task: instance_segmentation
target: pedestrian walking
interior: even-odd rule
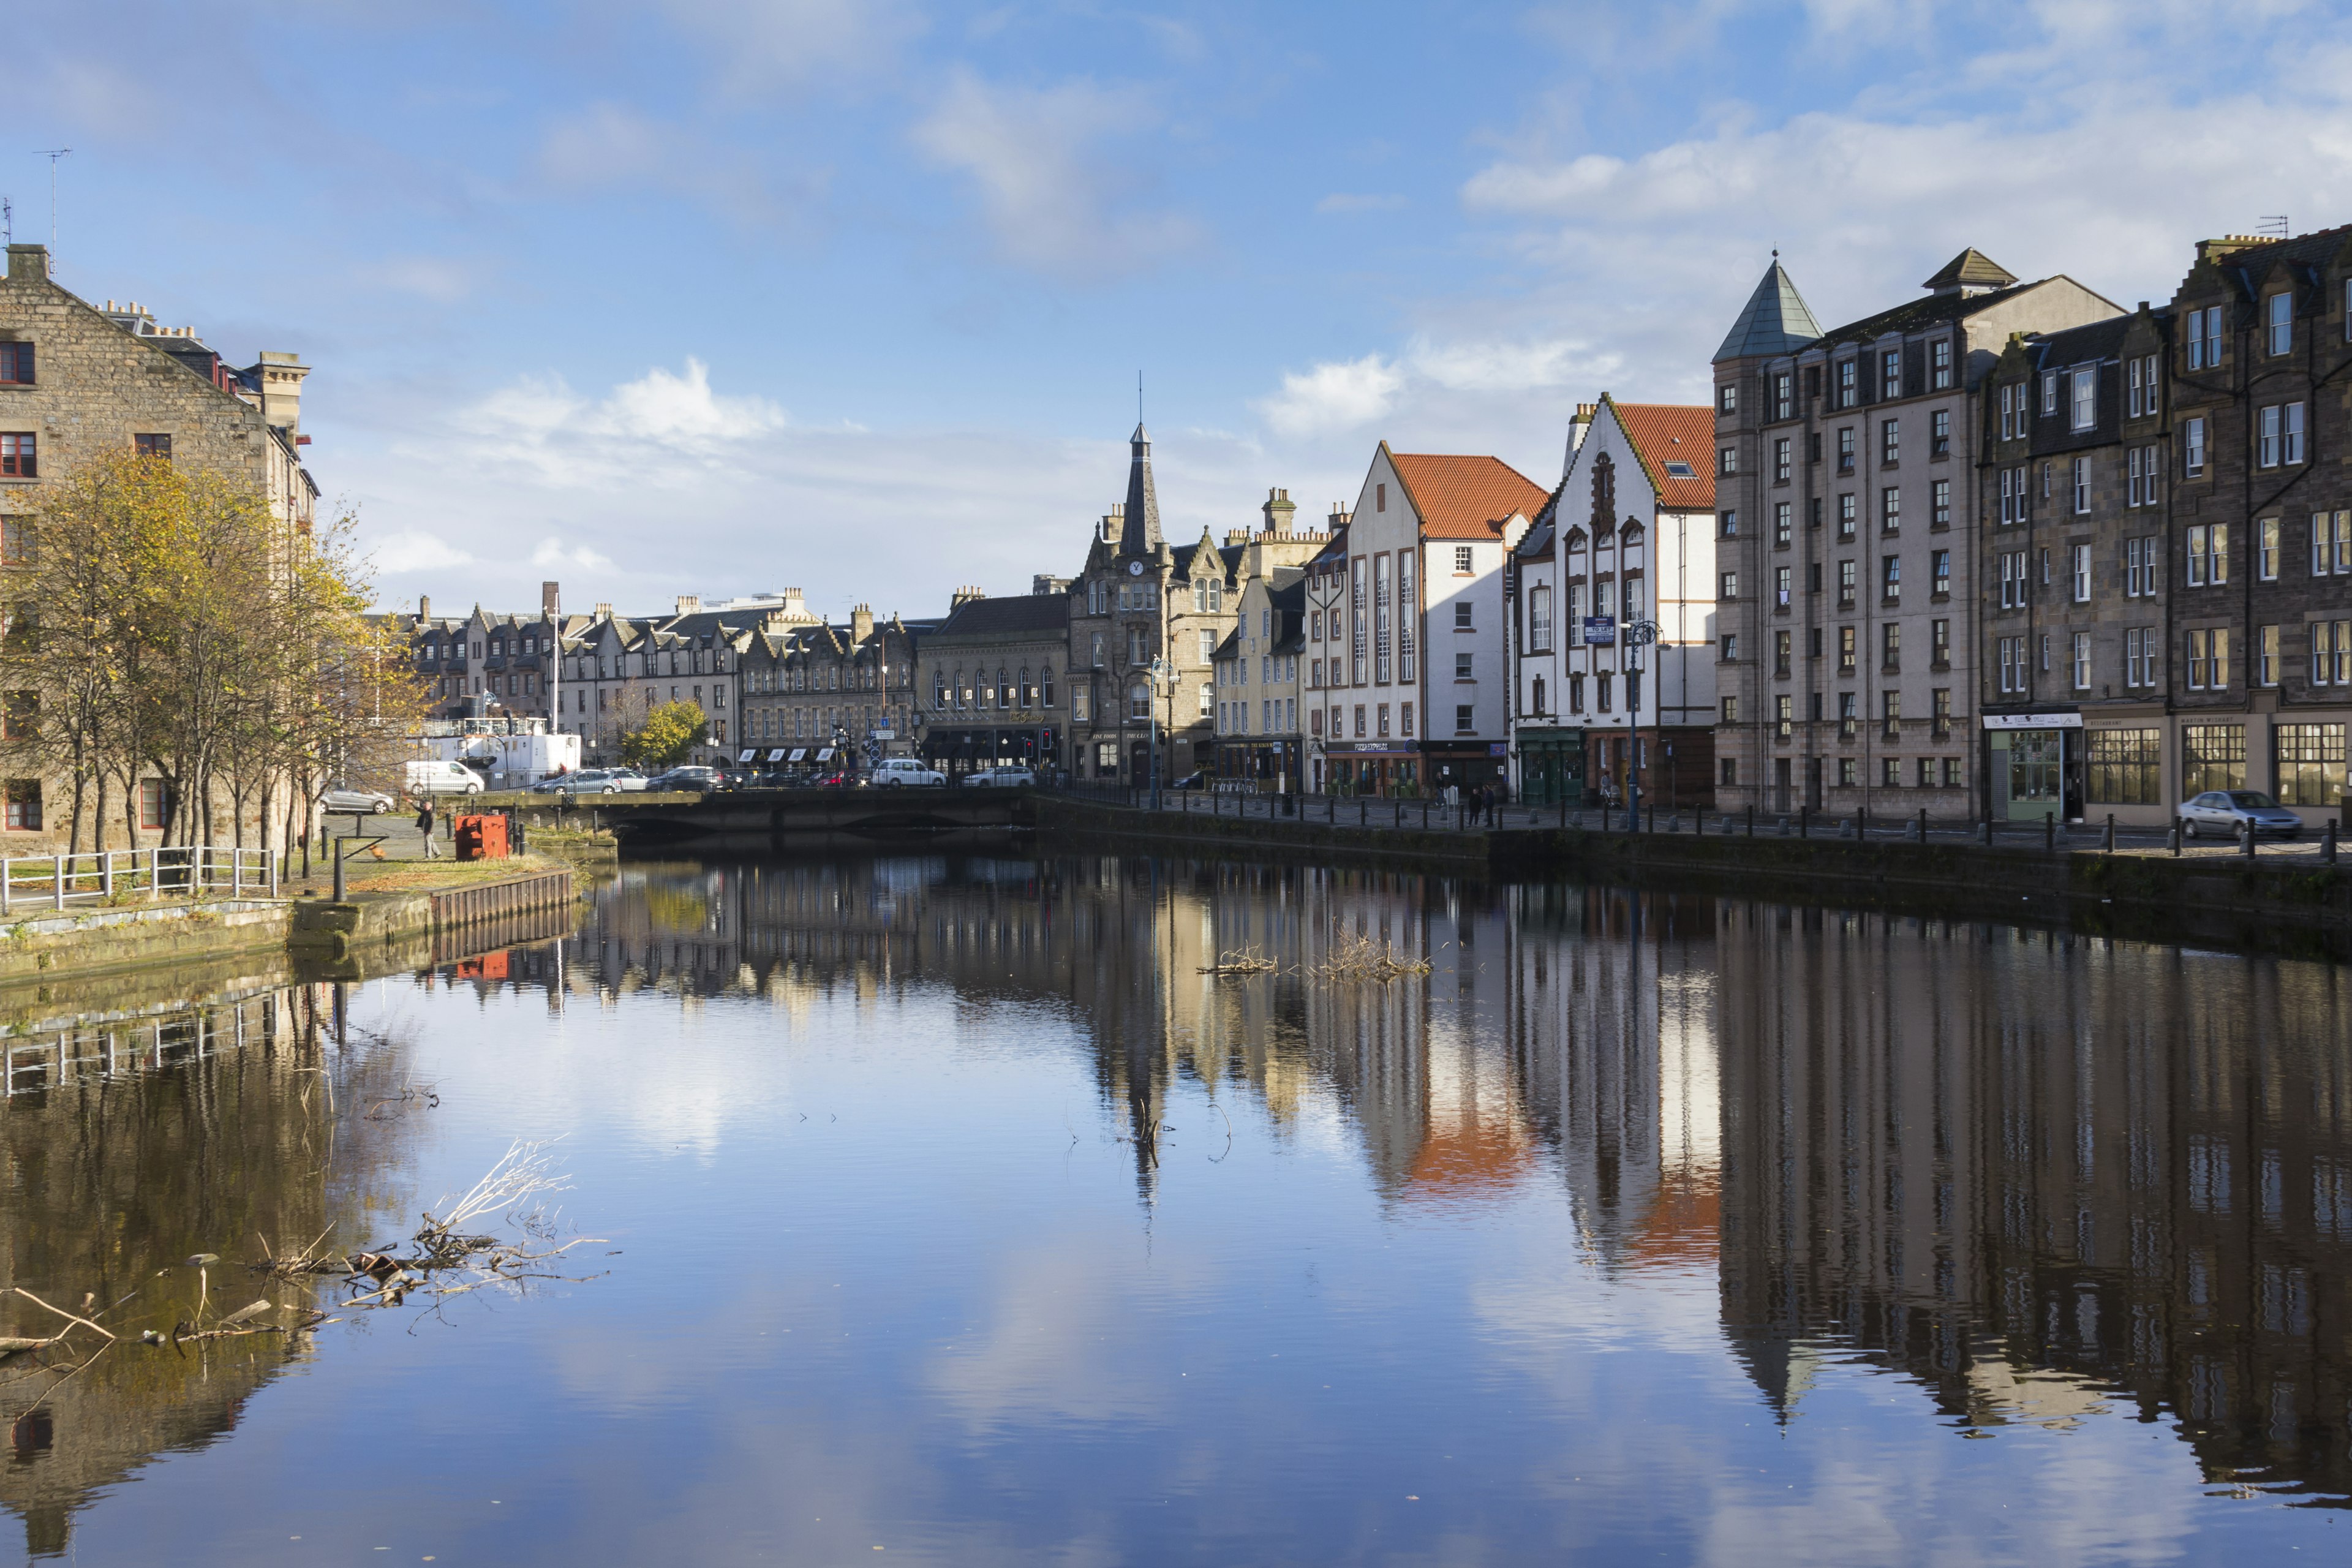
[[[423,843],[425,858],[435,858],[439,856],[435,837],[435,811],[431,797],[420,797],[419,809],[415,821]]]

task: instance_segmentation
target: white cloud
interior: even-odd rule
[[[1118,206],[1112,192],[1134,174],[1130,167],[1118,183],[1087,149],[1106,137],[1148,129],[1158,118],[1139,93],[1076,81],[1040,90],[995,87],[961,69],[953,74],[937,109],[912,130],[915,146],[935,164],[970,176],[1001,254],[1016,264],[1068,279],[1111,277],[1146,268],[1198,243],[1198,226],[1181,215]]]
[[[412,295],[439,305],[454,304],[469,297],[476,289],[476,268],[468,264],[444,257],[389,257],[356,267],[352,274],[357,281],[394,292]]]
[[[380,573],[395,574],[457,567],[472,563],[474,557],[436,536],[419,530],[407,530],[375,542],[370,555]]]
[[[675,163],[681,147],[677,132],[625,105],[602,101],[549,124],[539,152],[540,171],[551,181],[565,185],[592,186],[628,182],[654,174]]]
[[[531,554],[530,561],[534,566],[551,570],[572,567],[591,575],[613,575],[620,570],[610,558],[599,552],[581,544],[567,546],[556,538],[549,537],[542,540]]]
[[[903,44],[921,32],[923,21],[913,6],[899,0],[664,0],[664,8],[682,29],[706,38],[718,51],[721,84],[736,94],[763,94],[783,87],[844,84],[886,68]]]
[[[1374,353],[1354,361],[1323,363],[1304,373],[1285,374],[1280,393],[1255,405],[1268,424],[1276,432],[1287,437],[1314,437],[1360,429],[1383,417],[1393,407],[1405,376],[1395,363]]]

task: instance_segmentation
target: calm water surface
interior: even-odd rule
[[[578,936],[348,990],[255,984],[188,1019],[121,1021],[114,1058],[24,1067],[0,1115],[0,1279],[62,1304],[142,1291],[108,1322],[165,1329],[205,1291],[251,1295],[261,1241],[383,1242],[521,1138],[557,1138],[589,1279],[189,1352],[123,1347],[67,1382],[0,1366],[14,1440],[0,1488],[30,1556],[96,1563],[2116,1563],[2345,1560],[2352,1486],[2352,990],[2332,967],[1759,904],[1360,874],[1092,858],[628,865]],[[1432,965],[1387,981],[1332,972],[1360,934]],[[1279,960],[1277,974],[1201,974],[1238,949]],[[11,1298],[0,1332],[49,1331]]]

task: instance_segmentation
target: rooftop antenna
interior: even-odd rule
[[[1139,368],[1138,378],[1138,395],[1139,426],[1142,426],[1143,420],[1144,395],[1143,391],[1143,373]]]
[[[52,166],[51,190],[52,228],[51,252],[54,258],[57,247],[58,227],[58,165],[62,157],[72,153],[70,147],[47,150],[36,150],[37,155],[44,155],[49,159]]]
[[[2287,215],[2261,217],[2259,224],[2259,232],[2266,236],[2273,236],[2284,238],[2292,236]]]

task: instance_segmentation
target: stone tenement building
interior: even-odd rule
[[[418,677],[425,683],[430,718],[447,720],[478,717],[551,718],[555,692],[556,584],[542,584],[542,606],[538,616],[487,613],[478,605],[463,618],[433,617],[429,596],[420,596],[417,613],[401,617],[401,630],[407,638]]]
[[[2087,758],[2094,795],[2106,786],[2107,753],[2128,753],[2142,770],[2161,770],[2157,787],[2169,800],[2209,789],[2247,786],[2273,792],[2315,824],[2352,791],[2345,742],[2352,714],[2352,478],[2344,459],[2352,444],[2352,226],[2272,241],[2238,237],[2203,242],[2168,306],[2168,464],[2163,618],[2144,612],[2135,618],[2165,633],[2164,689],[2172,711],[2161,725],[2145,721],[2120,735],[2091,732]],[[2107,558],[2109,592],[2129,589],[2128,563]]]
[[[839,762],[816,754],[846,744],[863,761],[869,741],[889,752],[902,752],[910,731],[917,689],[916,638],[936,622],[877,618],[868,605],[858,605],[845,623],[774,621],[742,636],[738,644],[740,719],[732,751],[715,745],[729,759],[747,766]]]
[[[249,368],[232,368],[188,329],[163,329],[137,305],[95,307],[52,280],[44,246],[10,245],[6,279],[0,282],[0,539],[18,549],[47,487],[103,453],[130,451],[229,477],[258,490],[289,530],[306,533],[313,527],[318,489],[301,461],[300,397],[308,368],[293,354],[266,351]],[[61,847],[69,827],[58,807],[71,796],[54,781],[15,777],[5,782],[5,815],[0,821],[9,853],[27,853]],[[141,784],[138,816],[142,831],[160,831],[168,818],[163,783],[151,778]]]
[[[2168,438],[2162,393],[2168,322],[2143,304],[2135,312],[2063,331],[2012,338],[1986,380],[1991,426],[1979,436],[1987,472],[1980,489],[1992,508],[1978,533],[1979,698],[1983,716],[1983,804],[1994,818],[2038,822],[2050,814],[2065,820],[2112,810],[2125,822],[2167,821],[2172,799],[2154,765],[2165,708],[2163,526]],[[2085,766],[2095,751],[2102,760],[2095,776]]]
[[[1001,763],[1058,768],[1066,735],[1071,597],[1066,584],[1048,579],[1035,584],[1045,592],[992,599],[971,587],[958,592],[950,613],[919,638],[916,682],[921,723],[916,741],[918,755],[945,773],[969,773]]]
[[[2063,276],[2024,284],[1976,251],[1968,249],[1927,281],[1927,296],[1824,332],[1776,258],[1715,355],[1718,635],[1733,637],[1718,673],[1717,805],[1783,812],[1799,808],[1972,817],[1982,808],[1975,706],[1979,659],[1973,524],[1990,527],[1999,507],[1994,468],[1979,464],[1976,433],[1997,427],[1983,391],[2012,333],[2056,331],[2122,315],[2118,307]]]

